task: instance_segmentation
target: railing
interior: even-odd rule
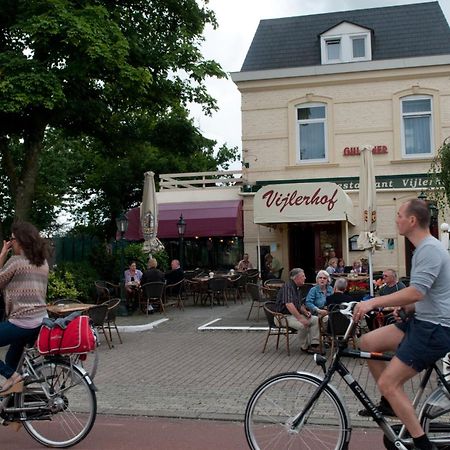
[[[160,191],[164,190],[187,189],[221,188],[234,187],[239,187],[243,185],[242,170],[237,170],[233,171],[225,171],[203,172],[185,173],[163,174],[160,175]],[[234,176],[238,174],[238,178]]]

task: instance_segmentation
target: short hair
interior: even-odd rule
[[[148,262],[148,267],[151,268],[156,268],[158,264],[156,259],[154,258],[150,258]]]
[[[337,265],[338,261],[338,258],[337,257],[333,257],[329,259],[328,264],[330,265],[335,262]]]
[[[344,291],[347,289],[348,283],[346,278],[339,277],[341,278],[337,278],[334,285],[335,290]]]
[[[392,277],[393,276],[395,280],[398,280],[398,276],[396,271],[394,269],[390,268],[387,269],[386,268],[384,272],[388,271],[392,273]]]
[[[416,217],[418,223],[420,227],[424,229],[428,229],[430,225],[430,213],[427,202],[417,198],[409,200],[406,204],[406,211],[405,209],[406,214]]]
[[[293,279],[298,275],[302,273],[304,274],[304,270],[300,268],[294,268],[290,271],[289,275],[290,279]]]
[[[326,276],[328,280],[329,283],[331,281],[329,273],[325,270],[319,270],[316,276],[316,281],[317,281],[319,277],[324,276]]]

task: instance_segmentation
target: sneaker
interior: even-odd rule
[[[380,411],[382,415],[391,417],[395,417],[396,415],[394,411],[392,409],[388,401],[383,397],[382,396],[378,405],[376,405],[378,410]],[[365,409],[363,409],[358,411],[358,415],[361,416],[366,417],[370,417],[371,415],[369,411]]]
[[[147,310],[149,314],[153,314],[154,313],[154,309],[152,305],[149,305],[147,309]]]

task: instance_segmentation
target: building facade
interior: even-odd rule
[[[242,107],[244,247],[254,261],[258,259],[258,248],[272,253],[286,269],[297,266],[304,267],[310,282],[316,271],[324,266],[331,252],[345,259],[347,264],[366,255],[354,246],[360,227],[358,198],[360,149],[363,145],[372,145],[377,187],[377,235],[384,240],[384,248],[373,255],[374,271],[393,266],[402,275],[408,274],[411,250],[404,238],[398,235],[395,224],[396,211],[401,203],[433,188],[428,174],[432,160],[444,139],[450,135],[450,29],[437,2],[349,11],[261,21],[240,72],[231,75],[242,96]]]

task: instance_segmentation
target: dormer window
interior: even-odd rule
[[[348,62],[364,61],[371,60],[372,56],[371,45],[371,30],[347,22],[343,22],[338,25],[328,30],[320,35],[321,43],[321,48],[322,64],[332,64]]]
[[[330,39],[326,41],[327,55],[328,60],[339,60],[341,59],[340,48],[341,42],[340,44],[340,39]]]

